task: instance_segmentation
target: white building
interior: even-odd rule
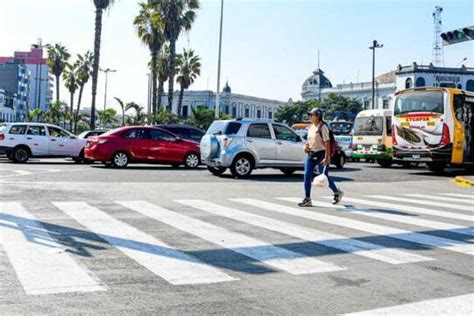
[[[8,92],[2,89],[0,89],[0,122],[12,122],[16,121],[16,112],[15,110],[18,104],[17,95],[15,94],[8,93]]]
[[[232,93],[230,86],[226,83],[220,96],[220,112],[225,113],[235,118],[239,117],[246,118],[252,118],[273,119],[276,112],[279,107],[284,105],[286,102],[263,98]],[[181,116],[186,117],[191,115],[191,108],[204,107],[211,109],[215,109],[216,95],[213,91],[205,90],[195,91],[189,90],[191,91],[184,91]],[[178,106],[179,92],[175,92],[172,110],[176,114],[178,111]],[[162,106],[167,106],[168,102],[167,94],[162,97]]]
[[[474,91],[474,68],[468,68],[463,65],[459,68],[437,67],[431,64],[427,66],[419,65],[415,63],[408,66],[403,66],[399,65],[396,70],[376,77],[375,92],[375,108],[381,108],[388,109],[392,98],[395,92],[408,88],[429,86],[440,87],[450,87],[463,89],[469,91]],[[321,69],[316,69],[311,76],[306,79],[303,84],[301,95],[304,100],[324,98],[330,93],[334,93],[361,100],[365,109],[372,109],[372,82],[363,82],[333,85]]]

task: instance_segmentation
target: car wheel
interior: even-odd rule
[[[228,168],[220,167],[207,166],[208,171],[210,172],[214,175],[219,176],[223,174],[226,170]]]
[[[22,146],[14,149],[11,155],[12,160],[16,163],[26,163],[28,160],[30,156],[30,154],[28,148]]]
[[[394,162],[390,159],[391,160],[383,159],[378,159],[377,162],[381,167],[386,168],[390,168],[393,163]]]
[[[427,166],[429,170],[437,174],[441,174],[443,173],[445,168],[446,168],[446,164],[444,163],[427,163]]]
[[[184,163],[185,167],[190,169],[194,169],[198,167],[200,162],[200,160],[199,156],[195,153],[189,153],[185,156]]]
[[[335,162],[335,165],[338,169],[342,169],[344,167],[346,160],[345,156],[344,155],[340,155]]]
[[[112,165],[115,167],[120,168],[124,168],[128,165],[129,161],[128,155],[124,152],[118,152],[114,154],[112,158]]]
[[[235,158],[234,161],[231,166],[230,171],[231,169],[231,174],[236,178],[245,178],[250,176],[253,170],[253,161],[249,156],[245,155],[242,155]]]
[[[280,171],[284,174],[288,176],[289,176],[295,173],[296,169],[290,168],[281,168]]]

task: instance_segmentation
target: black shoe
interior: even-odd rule
[[[344,194],[342,191],[338,191],[338,192],[334,194],[334,196],[332,204],[335,205],[339,203],[341,201]]]
[[[307,198],[306,198],[300,203],[298,203],[298,206],[303,207],[312,207],[312,203],[311,199]]]

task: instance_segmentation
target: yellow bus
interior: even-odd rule
[[[392,138],[394,159],[399,161],[414,162],[425,162],[430,170],[437,172],[443,172],[447,165],[474,167],[474,93],[450,88],[434,88],[420,88],[403,90],[395,94],[393,114],[393,125]]]

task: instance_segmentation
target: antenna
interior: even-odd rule
[[[317,65],[319,70],[320,66],[320,51],[318,48],[318,64]]]
[[[433,15],[433,21],[434,25],[433,34],[433,42],[432,63],[436,66],[444,66],[444,60],[443,47],[441,42],[442,24],[441,14],[443,10],[443,8],[439,6],[436,6],[434,11],[432,15]]]

